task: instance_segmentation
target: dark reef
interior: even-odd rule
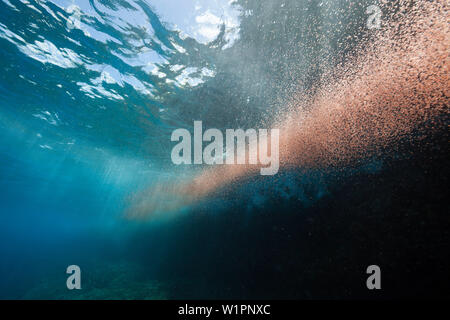
[[[170,229],[156,231],[150,242],[159,244],[164,247],[165,254],[155,270],[160,279],[180,279],[178,285],[168,292],[171,298],[321,298],[329,299],[352,298],[413,298],[449,297],[450,281],[448,270],[450,259],[450,218],[448,214],[448,140],[448,132],[440,132],[419,142],[402,144],[393,157],[385,157],[381,168],[375,171],[356,170],[350,174],[340,173],[329,174],[327,178],[328,193],[307,206],[296,198],[288,199],[272,198],[268,204],[249,213],[251,217],[245,220],[247,198],[238,200],[233,208],[213,215],[210,210],[198,210],[181,218]],[[366,288],[366,268],[372,264],[380,265],[382,272],[382,290],[377,293]],[[149,241],[145,232],[133,239],[139,245],[135,252],[145,252]],[[152,257],[138,257],[154,267]],[[198,279],[194,282],[185,283],[183,279]],[[230,198],[240,196],[229,194]]]

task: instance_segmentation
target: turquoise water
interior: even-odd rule
[[[327,297],[327,291],[311,292],[307,289],[316,272],[333,278],[332,267],[317,267],[320,263],[310,257],[311,252],[323,248],[325,255],[336,254],[347,264],[341,247],[315,240],[310,244],[310,224],[328,226],[328,218],[313,206],[333,192],[324,173],[310,171],[286,172],[262,182],[258,178],[234,189],[232,195],[207,199],[201,204],[183,207],[165,219],[146,221],[128,219],[125,214],[133,196],[162,181],[191,176],[201,168],[196,166],[180,168],[172,164],[170,134],[176,128],[192,128],[194,120],[202,120],[205,127],[219,128],[266,127],[288,104],[294,92],[310,89],[325,70],[337,63],[358,43],[367,38],[365,9],[371,1],[248,1],[208,1],[70,0],[37,1],[0,0],[0,7],[0,213],[0,298],[27,299],[95,299],[122,298],[153,299],[231,297]],[[82,290],[67,291],[65,269],[72,264],[80,265],[82,272]],[[359,171],[370,176],[380,172],[383,162],[375,159]],[[296,215],[290,215],[273,217],[281,208]],[[354,256],[355,269],[366,262],[366,256],[358,260]],[[346,296],[345,291],[329,293],[333,297]],[[303,265],[302,278],[296,273]]]
[[[1,298],[168,298],[164,288],[157,290],[158,278],[154,275],[158,263],[164,256],[165,243],[152,244],[152,240],[161,241],[161,235],[152,235],[157,222],[148,223],[130,221],[123,216],[130,195],[160,181],[181,173],[170,162],[170,134],[175,128],[190,127],[195,119],[203,119],[218,127],[256,123],[270,107],[262,92],[268,87],[267,83],[253,84],[253,71],[249,70],[236,77],[234,72],[242,66],[237,49],[229,55],[236,42],[242,8],[229,6],[225,0],[211,7],[227,21],[223,26],[214,20],[204,26],[215,29],[212,36],[195,36],[187,26],[184,31],[158,13],[156,5],[164,11],[168,5],[160,2],[129,1],[0,1],[1,78],[0,83],[1,108],[0,127],[1,178],[0,183],[2,205],[1,220]],[[65,268],[71,264],[80,265],[87,280],[81,293],[67,291],[65,287]],[[156,259],[143,265],[130,252],[136,245],[132,237],[143,228],[150,246],[143,253]],[[183,3],[172,2],[168,9],[182,15]],[[209,7],[194,13],[194,2],[186,6],[197,16],[207,16]]]

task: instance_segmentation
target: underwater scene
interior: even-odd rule
[[[450,57],[450,18],[448,1],[401,0],[0,0],[0,299],[381,299],[450,297],[449,135]]]

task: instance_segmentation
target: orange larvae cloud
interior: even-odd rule
[[[293,97],[292,107],[272,125],[280,130],[279,154],[281,167],[319,168],[333,166],[345,166],[353,161],[373,156],[385,148],[394,146],[403,138],[415,139],[411,133],[415,130],[441,128],[440,120],[448,116],[449,91],[450,33],[447,1],[419,1],[412,7],[400,11],[390,24],[380,29],[376,40],[356,51],[353,60],[331,71],[321,82],[320,88],[311,97],[299,93],[299,98]],[[138,196],[129,212],[133,216],[144,216],[152,212],[153,202],[148,199],[150,194],[154,197],[158,188],[181,199],[173,202],[171,208],[189,204],[204,198],[209,194],[246,176],[256,174],[258,168],[250,165],[212,166],[189,181],[176,181],[168,188],[154,187]]]

